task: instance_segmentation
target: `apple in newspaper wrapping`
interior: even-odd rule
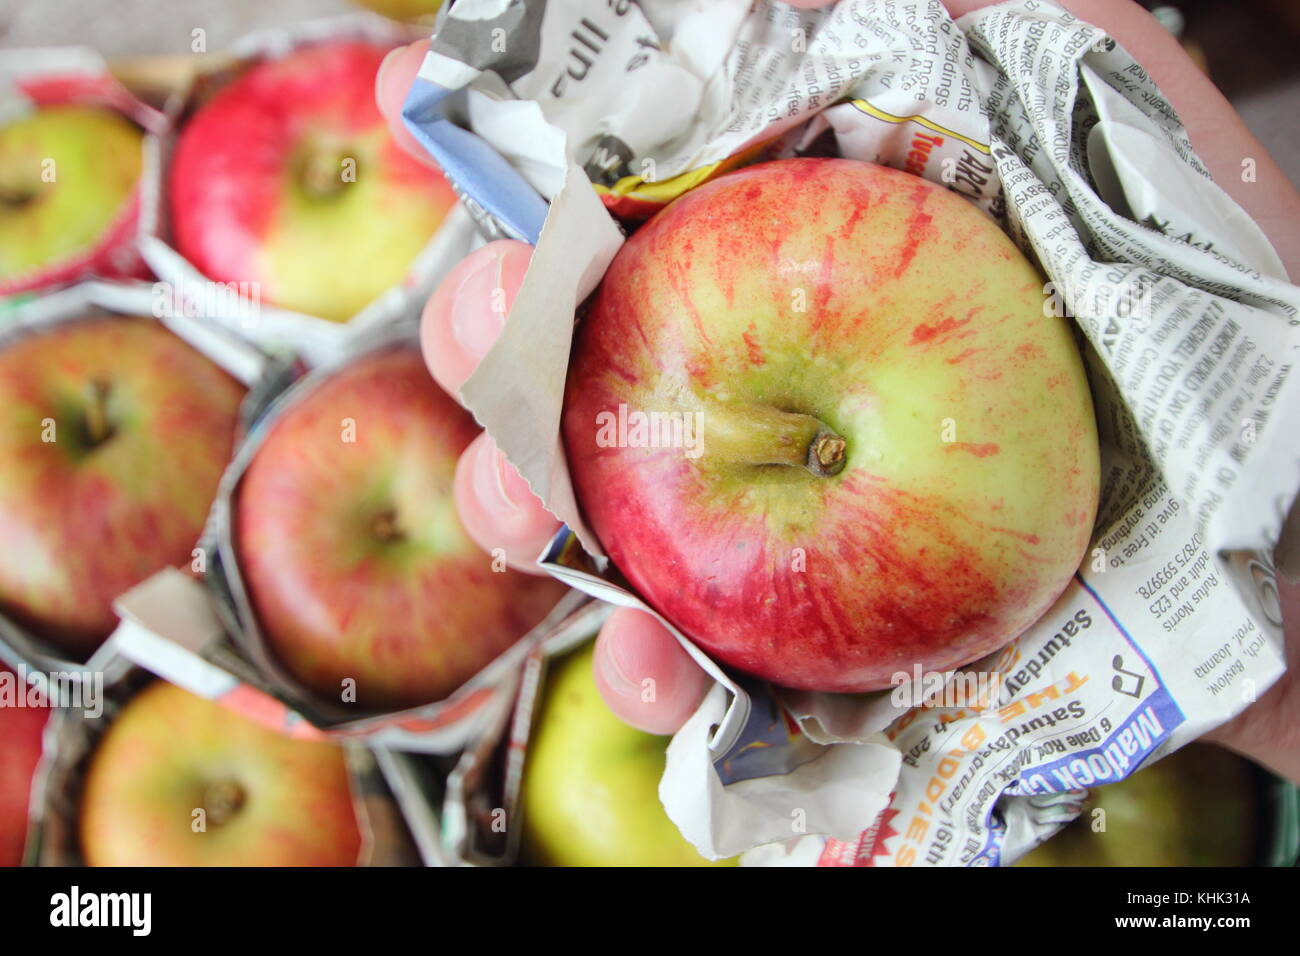
[[[159,680],[131,698],[116,717],[92,755],[80,808],[80,837],[87,864],[94,866],[351,866],[357,864],[361,837],[352,801],[343,749],[332,743],[291,739],[178,687]]]
[[[374,99],[376,73],[387,49],[363,43],[333,42],[298,50],[278,60],[262,62],[222,89],[186,123],[180,134],[171,170],[171,212],[178,249],[204,274],[223,282],[258,282],[262,299],[283,308],[344,322],[388,289],[401,283],[413,262],[455,202],[455,194],[440,172],[405,153],[390,135]]]
[[[433,382],[416,347],[396,346],[360,357],[285,408],[251,461],[239,487],[235,517],[240,568],[261,629],[282,664],[308,688],[336,700],[355,682],[356,702],[376,709],[400,709],[445,698],[540,621],[565,591],[555,580],[510,570],[472,543],[457,517],[452,490],[458,456],[479,432],[471,416]]]
[[[1013,639],[1045,611],[1067,584],[1087,548],[1098,502],[1099,456],[1094,414],[1082,361],[1066,321],[1045,315],[1043,279],[992,221],[964,199],[926,180],[872,164],[838,159],[797,159],[762,164],[720,178],[677,199],[632,236],[615,257],[577,334],[568,380],[562,431],[580,504],[612,561],[647,600],[702,647],[730,665],[793,688],[847,692],[878,690],[915,664],[941,672],[972,661]]]
[[[142,132],[122,115],[105,108],[77,105],[50,105],[36,109],[0,126],[0,286],[88,254],[118,220],[130,214],[129,202],[138,184],[142,161]]]
[[[700,856],[678,831],[659,802],[658,787],[665,766],[668,738],[645,733],[622,722],[603,704],[592,671],[594,643],[550,664],[529,742],[521,793],[523,829],[522,862],[535,866],[733,866],[736,860],[710,861]]]
[[[244,388],[217,365],[155,321],[140,318],[97,317],[60,324],[22,337],[0,352],[0,570],[0,610],[79,657],[87,656],[116,626],[113,599],[164,567],[189,564],[236,436]]]
[[[27,837],[30,798],[34,774],[42,753],[42,736],[49,714],[48,708],[12,705],[8,699],[0,701],[0,866],[18,866],[22,862]],[[18,676],[0,664],[0,681],[9,682],[15,687],[15,699],[21,700],[22,688],[17,686]]]
[[[1016,863],[1020,866],[1248,866],[1258,861],[1259,772],[1247,761],[1214,745],[1191,744],[1118,782],[1091,790],[1082,815]]]

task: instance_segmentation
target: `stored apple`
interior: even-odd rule
[[[442,6],[443,0],[355,0],[359,5],[394,19],[404,21],[431,20]]]
[[[734,860],[714,862],[701,857],[671,822],[658,799],[658,783],[664,771],[668,738],[649,734],[624,724],[605,707],[592,674],[593,644],[551,663],[529,741],[521,793],[523,862],[535,865],[560,866],[689,866],[734,865]]]
[[[725,663],[793,688],[849,692],[879,689],[915,664],[941,672],[972,661],[1013,639],[1047,609],[1067,584],[1087,547],[1098,502],[1099,458],[1094,415],[1082,362],[1066,321],[1045,316],[1043,280],[994,223],[971,204],[933,183],[893,170],[856,161],[797,159],[752,166],[689,192],[649,221],[617,254],[578,333],[567,386],[563,432],[580,503],[612,561],[655,608]]]
[[[104,108],[76,105],[41,107],[0,127],[0,284],[90,252],[116,219],[123,215],[139,180],[142,160],[142,132],[122,115]]]
[[[235,439],[243,388],[223,370],[157,322],[139,318],[97,317],[65,323],[22,337],[0,352],[0,536],[0,609],[75,655],[87,656],[116,625],[112,602],[117,596],[164,567],[189,563]]]
[[[356,702],[372,708],[397,709],[443,699],[539,622],[564,591],[559,582],[506,569],[471,541],[457,518],[452,491],[457,458],[478,432],[472,417],[432,381],[416,347],[397,346],[371,353],[335,373],[283,411],[241,479],[235,517],[240,568],[263,633],[284,667],[315,692],[337,700],[355,682]]]
[[[48,707],[9,706],[7,698],[0,706],[0,866],[19,866],[22,861],[27,837],[30,798],[35,770],[42,754],[42,735],[49,716]],[[14,682],[19,679],[12,671],[0,664],[0,682]]]
[[[180,134],[171,171],[171,212],[178,249],[205,274],[221,282],[258,281],[262,298],[276,305],[336,321],[346,321],[390,287],[397,286],[454,203],[454,191],[438,171],[408,156],[391,137],[374,101],[375,74],[387,51],[367,43],[335,43],[301,49],[281,59],[258,64],[220,91],[189,120]]]
[[[91,866],[351,866],[357,864],[361,841],[342,748],[330,743],[290,739],[181,688],[159,681],[142,690],[123,707],[94,751],[86,778],[80,813],[80,837],[85,860]]]
[[[1020,866],[1248,866],[1258,861],[1258,774],[1249,762],[1213,745],[1192,744],[1123,780],[1091,790],[1082,815],[1018,862]]]

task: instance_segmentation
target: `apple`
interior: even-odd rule
[[[565,590],[557,581],[511,570],[476,546],[461,526],[452,497],[457,458],[479,431],[471,416],[433,382],[416,347],[401,345],[373,352],[338,370],[283,411],[252,458],[238,490],[234,516],[239,567],[262,632],[279,661],[308,689],[337,700],[355,680],[355,702],[376,709],[401,709],[445,698],[543,619]]]
[[[680,197],[635,233],[616,255],[576,336],[565,400],[563,435],[579,501],[610,559],[647,601],[698,644],[728,664],[788,687],[853,693],[883,688],[898,671],[954,669],[1006,644],[1037,619],[1064,589],[1086,550],[1098,505],[1099,455],[1094,414],[1082,362],[1067,322],[1045,316],[1042,278],[991,220],[962,198],[918,177],[855,160],[797,159],[762,164],[721,177]]]
[[[522,812],[522,861],[536,866],[733,866],[736,860],[710,861],[699,855],[668,817],[658,798],[658,786],[665,767],[668,737],[655,736],[625,724],[606,708],[592,674],[594,643],[550,663],[529,739],[520,797]]]
[[[23,336],[0,352],[0,539],[0,610],[75,655],[87,656],[115,627],[114,598],[164,567],[189,563],[234,444],[244,389],[222,369],[155,321],[140,318],[96,317],[64,323]]]
[[[443,0],[355,0],[360,6],[399,21],[412,21],[432,19],[443,5]]]
[[[42,754],[42,736],[49,714],[48,707],[0,706],[0,866],[17,866],[22,863],[27,837],[30,799],[34,773]],[[0,680],[17,682],[19,677],[0,664]]]
[[[119,712],[92,754],[80,807],[80,840],[88,866],[351,866],[357,863],[361,842],[343,750],[333,743],[292,739],[174,685],[158,681],[131,698]]]
[[[454,192],[439,171],[412,158],[397,145],[375,103],[375,77],[387,49],[363,43],[333,42],[298,50],[281,59],[258,63],[199,108],[180,133],[170,173],[172,219],[178,250],[206,275],[222,282],[259,282],[261,297],[275,305],[335,321],[346,321],[386,290],[399,283],[455,202]]]
[[[0,127],[0,286],[91,252],[116,220],[127,214],[141,173],[143,133],[119,113],[105,108],[79,105],[51,105],[36,109]]]
[[[1192,744],[1118,782],[1091,790],[1082,815],[1015,864],[1021,866],[1247,866],[1257,862],[1257,814],[1261,810],[1254,767],[1247,761],[1213,745]]]

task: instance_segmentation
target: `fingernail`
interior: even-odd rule
[[[635,643],[620,638],[615,634],[608,637],[605,644],[605,653],[596,655],[596,660],[601,668],[603,678],[609,688],[623,695],[639,691],[640,684],[628,675],[635,673],[635,669],[638,665],[633,650],[627,646]]]
[[[495,515],[511,515],[519,512],[528,504],[533,495],[526,482],[490,439],[479,452],[475,464],[475,484],[485,510]]]
[[[384,102],[381,96],[377,92],[384,89],[384,78],[386,71],[390,66],[393,61],[395,56],[405,48],[401,47],[397,47],[388,52],[383,59],[376,73],[375,84],[376,94],[376,102],[380,112],[386,115]]]
[[[482,254],[481,259],[462,279],[451,304],[451,326],[453,336],[469,356],[479,359],[486,355],[498,337],[505,323],[508,308],[506,303],[500,251],[492,250]]]

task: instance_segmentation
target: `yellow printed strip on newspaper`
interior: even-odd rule
[[[744,164],[757,157],[771,142],[765,141],[753,145],[748,149],[719,161],[702,166],[662,181],[649,181],[640,176],[625,176],[610,186],[593,184],[598,194],[625,197],[650,203],[665,204],[689,190],[721,174]]]
[[[937,133],[952,137],[985,154],[990,154],[990,146],[944,127],[921,115],[899,116],[889,113],[874,106],[865,100],[858,99],[851,101],[854,107],[870,116],[888,123],[896,123],[914,122],[923,127]]]

